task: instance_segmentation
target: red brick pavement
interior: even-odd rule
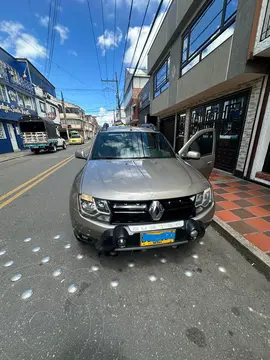
[[[214,190],[216,203],[216,216],[226,223],[257,247],[270,255],[270,189],[235,177],[227,173],[214,169],[211,175],[210,180]]]

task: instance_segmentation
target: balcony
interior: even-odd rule
[[[253,52],[255,56],[266,57],[270,57],[270,0],[263,0],[259,21],[259,22],[254,50],[254,52]]]
[[[264,21],[261,36],[261,41],[265,40],[266,38],[270,37],[270,1],[268,0],[267,7],[266,9]]]
[[[31,83],[28,81],[22,78],[16,70],[9,65],[4,62],[0,60],[0,79],[2,79],[7,83],[11,84],[18,90],[25,91],[30,94],[34,96],[34,91]]]

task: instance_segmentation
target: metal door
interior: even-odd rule
[[[161,120],[160,125],[160,132],[164,135],[171,145],[173,148],[174,142],[174,132],[175,116],[173,115],[172,117],[166,118]]]
[[[216,154],[215,167],[233,173],[235,169],[245,120],[247,104],[248,94],[247,92],[245,93],[235,94],[229,97],[221,99],[209,104],[205,104],[200,107],[193,110],[192,113],[190,128],[190,136],[194,135],[198,130],[210,128],[215,128],[217,140],[216,147]]]
[[[184,114],[178,114],[177,117],[176,137],[176,144],[175,151],[177,154],[179,150],[183,147],[184,143],[185,127],[186,117],[186,113],[182,113]]]
[[[16,137],[13,126],[12,124],[7,123],[7,126],[11,142],[12,146],[14,151],[17,151],[19,149],[18,146],[17,142]]]

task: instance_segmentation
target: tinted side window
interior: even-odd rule
[[[189,151],[193,151],[200,152],[201,156],[205,156],[210,155],[212,154],[213,144],[213,132],[208,132],[210,133],[205,133],[203,134],[193,142],[189,148]]]

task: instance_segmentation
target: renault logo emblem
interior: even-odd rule
[[[164,208],[160,202],[158,201],[152,201],[152,202],[149,208],[149,212],[151,216],[154,221],[159,221],[164,213]]]

